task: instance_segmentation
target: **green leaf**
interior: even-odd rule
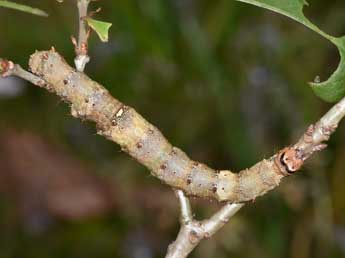
[[[109,30],[112,25],[111,23],[101,21],[90,18],[86,18],[85,20],[86,20],[88,24],[98,35],[102,42],[107,42],[108,40],[108,34]]]
[[[47,13],[42,10],[35,8],[33,8],[29,6],[16,3],[8,1],[2,0],[0,0],[0,7],[3,7],[17,10],[28,13],[36,15],[41,16],[47,17],[48,15]]]
[[[345,96],[345,37],[334,37],[328,34],[321,30],[306,17],[303,12],[303,7],[308,3],[304,0],[235,0],[242,2],[252,4],[284,15],[291,18],[300,23],[311,29],[330,41],[337,47],[340,55],[340,62],[338,67],[334,73],[327,80],[323,82],[314,82],[310,83],[311,86],[315,94],[325,101],[330,102],[335,102],[339,100]]]

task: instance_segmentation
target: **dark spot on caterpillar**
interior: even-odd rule
[[[164,164],[163,164],[159,167],[163,170],[164,170],[168,167]]]
[[[140,149],[144,146],[140,143],[137,143],[136,146],[139,150]]]
[[[89,99],[86,98],[85,101],[85,103],[89,103]]]
[[[112,126],[117,126],[117,121],[116,120],[112,120],[111,122]]]
[[[67,85],[68,84],[68,80],[66,79],[63,80],[64,85]]]
[[[218,192],[217,191],[217,187],[215,186],[213,186],[212,191],[214,193]]]
[[[187,185],[189,185],[193,182],[192,181],[189,177],[187,180]]]

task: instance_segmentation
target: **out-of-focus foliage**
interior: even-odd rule
[[[334,47],[315,33],[283,16],[252,6],[229,0],[120,0],[92,2],[91,9],[103,8],[95,18],[113,23],[108,43],[103,43],[93,34],[91,38],[90,49],[91,61],[86,68],[87,75],[105,85],[116,98],[134,107],[151,122],[160,128],[171,142],[185,151],[193,158],[219,169],[230,168],[236,171],[249,166],[295,141],[310,123],[316,121],[330,106],[317,98],[305,82],[314,80],[315,75],[325,79],[335,70],[339,62],[338,53]],[[168,245],[176,236],[178,228],[177,202],[172,191],[150,175],[145,168],[120,151],[119,147],[96,135],[94,125],[73,119],[66,105],[53,95],[16,78],[0,79],[0,256],[5,258],[24,257],[33,258],[102,257],[162,257]],[[344,186],[345,124],[342,123],[330,142],[330,147],[313,158],[299,174],[285,180],[279,188],[245,207],[220,232],[197,248],[191,257],[206,258],[240,257],[339,258],[345,256],[345,197]],[[0,8],[0,57],[10,59],[26,67],[29,55],[36,50],[48,49],[53,45],[72,65],[75,52],[69,38],[77,33],[77,13],[75,1],[70,0],[60,4],[54,0],[40,1],[29,0],[21,2],[49,11],[50,17],[45,19]],[[323,30],[333,35],[343,35],[345,31],[345,5],[343,0],[326,1],[314,0],[304,10],[306,16]],[[220,206],[214,202],[192,199],[197,218],[209,216]]]
[[[11,1],[1,0],[0,3],[0,7],[3,7],[13,9],[24,12],[40,16],[48,16],[48,14],[42,10],[25,5],[16,3]]]
[[[338,101],[345,96],[345,36],[341,37],[334,37],[328,34],[321,30],[304,15],[303,10],[304,5],[308,3],[304,0],[291,0],[287,1],[275,0],[237,0],[239,1],[248,3],[259,6],[263,8],[269,9],[287,16],[297,21],[318,33],[327,39],[331,42],[337,47],[341,57],[339,66],[329,79],[322,83],[316,81],[311,84],[316,95],[326,101],[330,102],[334,102]]]

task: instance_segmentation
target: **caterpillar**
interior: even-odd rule
[[[303,166],[303,159],[299,150],[293,147],[285,148],[271,158],[262,160],[250,168],[234,173],[228,170],[214,170],[206,165],[192,160],[180,149],[171,145],[158,129],[146,120],[132,108],[115,99],[105,88],[82,73],[78,72],[70,66],[66,62],[53,48],[52,50],[36,52],[30,58],[29,64],[30,70],[48,83],[42,86],[54,92],[71,105],[71,112],[73,116],[95,122],[99,134],[119,144],[123,150],[147,167],[153,175],[172,187],[181,189],[190,195],[237,203],[252,200],[272,189],[278,185],[282,178],[295,172]]]

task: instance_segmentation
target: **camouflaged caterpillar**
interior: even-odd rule
[[[53,88],[55,93],[61,97],[65,97],[71,105],[73,113],[76,117],[94,121],[99,129],[98,133],[119,144],[123,150],[149,169],[153,175],[172,187],[181,189],[188,195],[214,199],[236,203],[250,201],[266,193],[276,187],[284,177],[292,174],[301,168],[305,159],[301,150],[294,147],[288,147],[283,149],[276,155],[269,159],[265,159],[248,169],[244,169],[238,173],[234,173],[228,170],[222,170],[218,172],[204,164],[192,160],[181,150],[171,145],[158,129],[147,121],[131,107],[125,105],[113,97],[105,88],[82,73],[77,72],[55,51],[37,52],[31,56],[29,65],[33,73],[41,77]]]

